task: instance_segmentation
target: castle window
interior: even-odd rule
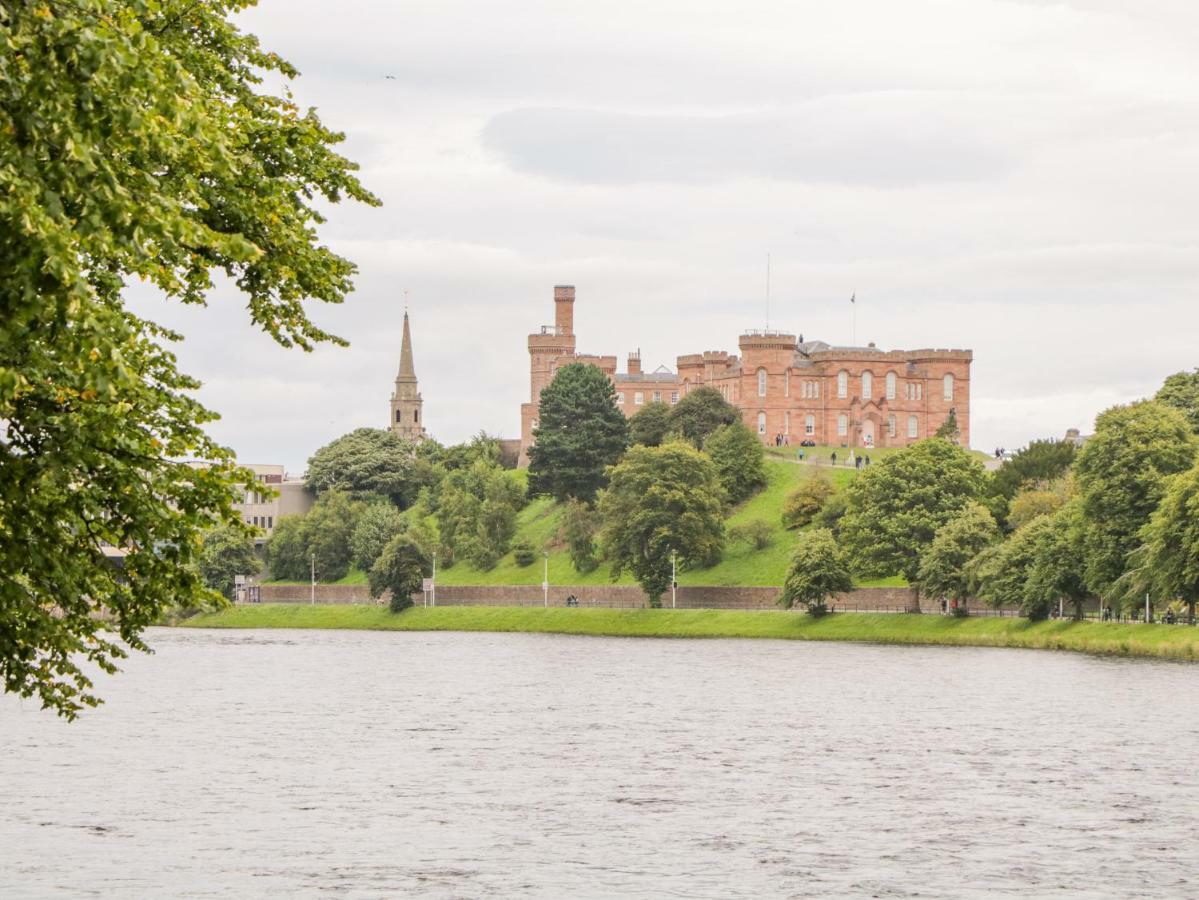
[[[791,370],[787,369],[784,373],[784,397],[790,397],[790,390]]]
[[[838,416],[838,436],[844,437],[848,435],[848,417],[845,413]]]
[[[954,398],[954,378],[953,374],[946,374],[943,379],[943,399],[946,401],[952,401]]]
[[[531,430],[536,431],[539,426],[539,420],[532,420],[531,425]]]
[[[885,377],[885,393],[886,399],[891,400],[896,399],[897,379],[895,372],[888,372]]]
[[[790,433],[791,415],[790,411],[785,411],[784,416],[784,426],[783,433],[788,436]]]
[[[271,517],[267,517],[267,528],[272,530],[273,526],[273,516],[269,516]]]
[[[837,397],[843,399],[848,397],[848,372],[842,369],[837,376]]]
[[[616,401],[615,401],[617,405],[625,405],[625,394],[622,392],[617,392],[616,395]]]
[[[757,372],[758,390],[758,397],[765,397],[767,393],[767,372],[765,368],[759,368]]]
[[[671,397],[670,402],[673,405],[679,403],[679,392],[676,391],[671,393]]]
[[[861,393],[863,401],[872,399],[873,388],[872,381],[872,372],[866,371],[861,374]]]
[[[643,392],[635,392],[634,399],[634,405],[643,405],[644,401],[644,396]]]
[[[897,431],[897,422],[895,414],[888,415],[887,427],[888,431],[888,436],[892,438],[896,437]]]
[[[758,431],[759,435],[766,435],[766,412],[759,412],[757,420],[758,424]]]
[[[662,395],[660,391],[655,391],[652,396],[652,400],[656,403],[660,403],[662,399]]]
[[[914,438],[918,436],[918,418],[915,414],[908,417],[908,438]]]
[[[395,422],[398,424],[402,423],[402,412],[398,408],[395,412]]]
[[[414,423],[419,421],[419,410],[414,410],[413,413],[413,419]]]
[[[805,426],[804,424],[805,435],[810,436],[814,435],[815,431],[815,419],[813,415],[809,414],[805,416]]]

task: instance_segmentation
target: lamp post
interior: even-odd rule
[[[548,551],[543,551],[544,563],[543,586],[543,606],[548,609]]]
[[[677,572],[676,553],[672,548],[672,553],[671,557],[672,563],[672,609],[677,608]]]
[[[436,569],[437,553],[435,549],[432,554],[432,582],[430,594],[431,598],[431,606],[435,607],[436,603]]]
[[[315,555],[311,554],[311,572],[310,595],[310,605],[315,605]]]

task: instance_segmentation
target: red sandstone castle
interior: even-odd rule
[[[521,406],[521,459],[524,464],[537,422],[540,393],[553,379],[558,368],[574,362],[598,366],[615,385],[617,406],[629,417],[649,402],[677,403],[687,392],[701,386],[712,386],[741,411],[743,420],[767,445],[778,442],[794,445],[809,439],[817,444],[863,448],[903,446],[933,434],[954,410],[963,444],[969,446],[969,374],[973,351],[938,349],[883,351],[871,344],[866,347],[834,347],[820,341],[798,341],[795,335],[771,331],[746,331],[739,339],[740,357],[720,350],[678,356],[676,373],[662,367],[651,373],[642,372],[639,351],[629,355],[626,373],[617,373],[617,357],[577,353],[573,326],[574,286],[560,285],[554,288],[555,323],[529,335],[531,400]]]

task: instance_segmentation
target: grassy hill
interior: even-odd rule
[[[728,543],[722,563],[714,567],[679,573],[680,585],[720,585],[775,586],[783,582],[796,534],[782,528],[781,513],[784,499],[805,478],[822,470],[840,490],[858,473],[846,466],[802,465],[792,462],[794,450],[784,456],[771,448],[766,465],[768,484],[760,493],[732,510],[725,524],[731,528],[759,518],[774,528],[773,544],[762,551],[744,543]],[[605,564],[585,575],[575,571],[566,550],[557,537],[562,521],[562,508],[549,498],[534,499],[519,515],[517,539],[527,539],[539,552],[548,552],[549,581],[556,584],[587,585],[612,584],[610,566]],[[510,553],[493,569],[482,572],[464,561],[438,571],[438,583],[445,585],[483,585],[540,584],[543,576],[543,559],[527,567],[517,566]],[[901,578],[865,583],[870,585],[903,584]],[[633,579],[627,573],[616,583],[633,584]],[[815,448],[817,452],[824,450],[823,458],[827,460],[830,448]]]

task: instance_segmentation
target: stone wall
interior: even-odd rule
[[[754,610],[777,609],[778,587],[763,587],[690,586],[677,589],[677,607],[692,609],[731,609]],[[541,606],[545,602],[540,585],[462,586],[441,585],[437,589],[436,604],[446,606]],[[640,587],[627,585],[555,586],[550,586],[548,599],[551,606],[564,606],[568,596],[574,595],[582,606],[613,608],[641,608],[646,602]],[[902,611],[911,605],[911,591],[905,588],[862,588],[838,596],[833,605],[839,610],[861,610]],[[319,604],[374,604],[365,585],[318,585],[315,592],[315,602]],[[311,603],[310,585],[262,584],[261,601],[271,603]],[[671,606],[671,598],[669,592],[662,597],[663,606]],[[418,604],[425,602],[422,594],[413,596]]]

